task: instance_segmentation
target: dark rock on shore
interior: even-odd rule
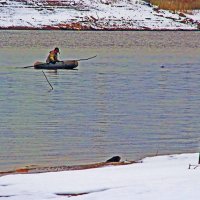
[[[120,162],[121,158],[120,156],[115,156],[111,158],[106,161],[106,163],[113,162]]]

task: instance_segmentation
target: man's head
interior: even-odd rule
[[[53,50],[57,53],[60,53],[59,48],[57,47]]]

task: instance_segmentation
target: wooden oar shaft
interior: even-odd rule
[[[26,67],[22,67],[25,68],[31,68],[35,66],[24,66]]]
[[[77,60],[75,61],[81,61],[93,59],[94,58],[98,56],[96,54],[95,56],[87,58],[85,58]]]
[[[45,71],[42,71],[47,81],[52,89],[53,91],[53,87],[49,81],[45,73],[43,72]]]

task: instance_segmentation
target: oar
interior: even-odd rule
[[[45,77],[51,88],[53,91],[53,87],[49,81],[46,75],[42,69],[43,74]]]
[[[24,66],[26,67],[21,67],[24,68],[31,68],[35,66]]]
[[[80,61],[89,60],[94,58],[98,56],[96,54],[95,56],[87,58],[79,59],[75,61]]]

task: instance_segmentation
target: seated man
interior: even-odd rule
[[[59,49],[57,46],[54,50],[50,51],[48,56],[46,60],[46,63],[50,63],[55,64],[56,62],[60,62],[58,59],[58,55],[56,54],[60,53],[59,50]]]

